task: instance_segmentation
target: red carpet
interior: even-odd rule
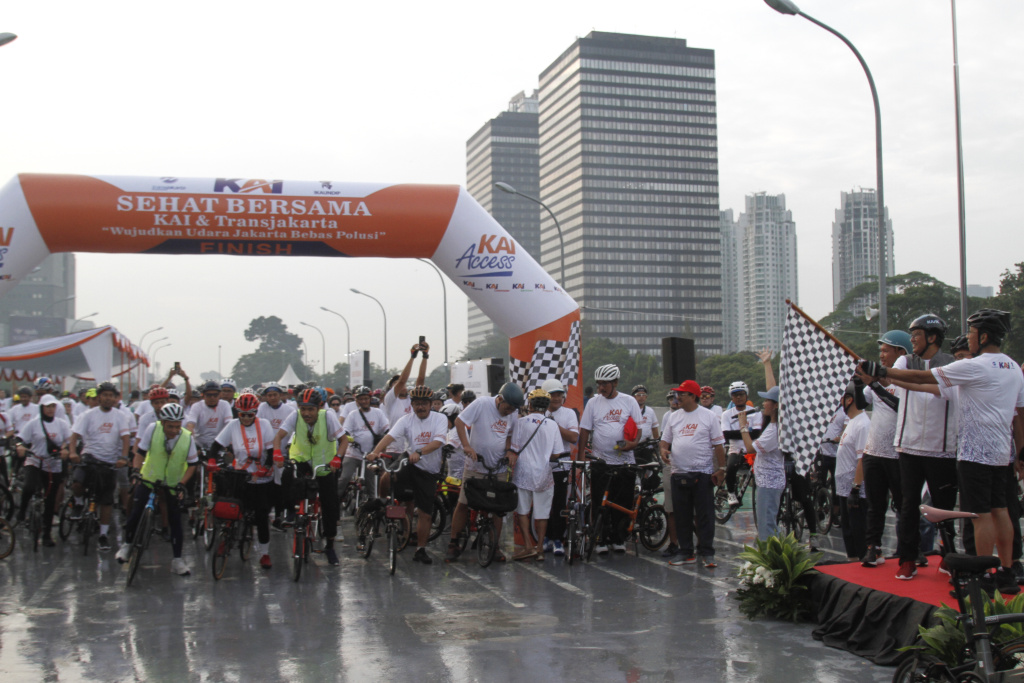
[[[858,562],[820,566],[815,568],[819,571],[851,583],[940,607],[944,603],[956,609],[956,599],[949,594],[953,587],[949,584],[949,577],[938,571],[939,557],[928,557],[930,563],[928,567],[918,568],[918,574],[911,580],[907,581],[894,578],[899,566],[895,559],[887,560],[885,564],[871,568],[865,568]]]

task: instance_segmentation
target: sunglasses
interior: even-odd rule
[[[251,412],[239,412],[238,415],[240,418],[243,417],[255,417],[257,413]]]

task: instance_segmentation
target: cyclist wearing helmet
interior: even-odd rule
[[[233,409],[237,391],[237,386],[233,379],[225,378],[220,381],[219,387],[220,391],[220,398],[229,404]]]
[[[69,454],[67,447],[71,434],[71,428],[68,421],[55,418],[57,399],[50,394],[40,398],[37,416],[26,424],[21,431],[17,440],[17,457],[24,459],[24,484],[18,516],[18,522],[23,521],[29,504],[38,489],[43,488],[45,495],[42,535],[42,544],[47,548],[55,545],[51,535],[53,515],[63,476],[63,461]]]
[[[272,506],[273,463],[272,458],[274,431],[269,421],[256,417],[260,401],[253,393],[242,393],[234,404],[239,416],[232,420],[217,437],[209,453],[210,459],[217,460],[222,449],[230,448],[234,456],[232,467],[237,470],[247,470],[252,476],[245,489],[245,507],[255,512],[257,533],[256,553],[260,558],[260,566],[268,570],[272,566],[269,554],[269,512]]]
[[[617,391],[620,374],[619,368],[614,365],[604,365],[597,368],[594,375],[597,386],[597,393],[585,406],[580,422],[579,443],[585,447],[592,434],[591,452],[593,456],[604,460],[607,465],[631,464],[635,462],[632,451],[639,441],[639,426],[642,420],[639,404],[634,398]],[[592,470],[592,492],[608,490],[608,500],[624,507],[632,506],[635,476],[629,473],[617,477],[600,462]],[[625,552],[621,531],[625,528],[623,514],[613,509],[610,518],[613,538],[600,540],[594,549],[600,554],[607,554],[609,541],[616,552]],[[638,433],[631,440],[625,436],[625,430],[630,420]]]
[[[559,557],[564,555],[563,543],[566,525],[565,521],[560,512],[565,508],[568,492],[569,471],[572,452],[579,437],[579,420],[576,412],[564,405],[566,390],[558,379],[549,379],[542,384],[541,389],[549,393],[550,401],[546,415],[552,418],[558,428],[561,442],[558,462],[552,463],[554,486],[554,494],[544,547],[544,552],[552,552]]]
[[[179,504],[184,487],[194,474],[199,459],[194,440],[190,432],[182,428],[184,410],[178,404],[167,404],[162,407],[157,415],[159,421],[149,425],[141,436],[134,464],[139,470],[142,485],[136,485],[130,514],[127,520],[124,541],[116,555],[118,562],[123,563],[128,560],[133,537],[149,498],[153,483],[161,482],[172,488],[179,487],[177,496],[164,495],[163,499],[170,527],[173,557],[170,570],[177,575],[186,576],[191,572],[182,557],[183,537]]]
[[[328,397],[327,403],[328,407],[336,413],[341,420],[341,411],[343,403],[343,397],[337,394],[333,394]]]
[[[499,460],[504,457],[509,447],[512,431],[517,418],[517,411],[524,405],[525,399],[522,389],[512,382],[507,382],[500,389],[497,396],[492,399],[476,400],[460,413],[455,422],[456,429],[467,458],[463,475],[464,480],[483,477],[487,471],[484,466],[497,470]],[[446,556],[446,561],[455,561],[460,553],[456,540],[464,528],[468,518],[468,507],[464,484],[452,518],[452,533]],[[495,517],[494,522],[497,538],[501,535],[502,517]],[[504,556],[499,548],[496,555],[498,562],[504,561]]]
[[[641,416],[641,420],[638,424],[640,431],[640,440],[645,440],[651,438],[660,439],[659,425],[657,417],[653,409],[648,409],[646,403],[648,392],[646,386],[642,385],[635,385],[631,391],[631,395],[637,402],[640,408]]]
[[[425,384],[427,360],[429,356],[429,345],[417,343],[411,347],[411,356],[400,375],[392,378],[386,387],[381,406],[387,418],[390,425],[394,426],[402,416],[413,413],[407,385],[411,371],[413,362],[418,354],[422,351],[423,355],[416,382],[416,386],[421,386]],[[405,453],[405,444],[396,440],[392,445],[390,453]]]
[[[437,484],[443,461],[442,447],[445,443],[448,426],[447,418],[439,413],[431,411],[430,406],[433,393],[428,386],[419,385],[410,392],[413,413],[402,417],[366,457],[370,462],[378,457],[397,439],[406,444],[410,451],[409,460],[410,466],[403,467],[393,480],[382,480],[381,487],[394,486],[396,500],[407,502],[411,514],[413,504],[419,511],[417,526],[417,549],[412,560],[430,565],[432,560],[425,550],[429,535]]]
[[[57,389],[52,380],[48,377],[43,376],[36,379],[34,383],[34,395],[31,402],[38,405],[42,397],[48,395],[52,396],[56,393]],[[70,425],[71,418],[67,413],[65,408],[59,401],[56,410],[56,417],[66,420]]]
[[[745,447],[740,435],[740,428],[737,414],[742,411],[747,413],[747,425],[751,439],[756,440],[760,434],[762,427],[762,413],[752,406],[748,406],[748,387],[744,381],[736,381],[731,384],[729,389],[732,405],[721,414],[721,428],[727,440],[727,465],[725,481],[730,505],[734,507],[740,505],[736,493],[738,469],[745,463]]]
[[[550,393],[542,389],[534,389],[528,396],[529,414],[515,421],[508,458],[513,469],[513,483],[517,486],[519,500],[517,510],[520,528],[526,543],[530,543],[532,536],[530,513],[532,509],[538,540],[544,539],[553,499],[554,483],[550,464],[561,453],[562,443],[560,432],[555,422],[545,415],[551,401]],[[525,560],[535,557],[539,562],[545,558],[542,542],[532,547],[525,547],[515,553],[513,560]]]
[[[356,390],[355,409],[344,418],[342,426],[346,434],[351,437],[352,441],[347,438],[341,440],[339,452],[343,459],[338,488],[342,492],[349,482],[362,467],[365,457],[383,438],[391,427],[382,409],[370,406],[371,392],[367,386],[358,386]],[[367,482],[369,497],[376,497],[376,477],[370,477]]]
[[[81,416],[74,424],[69,446],[70,460],[75,463],[85,461],[85,466],[77,468],[74,474],[72,490],[75,497],[75,517],[79,514],[84,502],[84,483],[87,476],[92,476],[94,484],[93,488],[100,508],[100,533],[97,544],[98,550],[107,551],[111,548],[108,535],[117,480],[115,470],[104,467],[89,467],[90,463],[97,462],[123,469],[129,462],[131,425],[124,413],[116,409],[118,392],[116,386],[110,382],[103,382],[96,387],[100,406],[92,408]],[[77,454],[77,445],[80,439],[84,445],[82,455]]]
[[[148,427],[158,421],[158,415],[163,406],[171,403],[170,394],[164,387],[155,387],[149,391],[149,396],[148,400],[153,408],[147,412],[142,414],[138,419],[138,427],[137,434],[143,435]],[[137,453],[137,441],[136,443],[136,455]]]
[[[715,395],[715,391],[713,387],[709,385],[701,387],[700,405],[710,410],[720,419],[723,412],[722,407],[714,403]]]
[[[465,390],[462,394],[461,405],[463,410],[476,400],[477,397],[474,391],[470,390]]]
[[[355,411],[359,410],[359,405],[357,399],[359,395],[365,394],[368,398],[368,405],[375,407],[379,407],[379,401],[377,405],[372,404],[374,393],[367,386],[361,385],[355,388],[352,392],[346,392],[345,396],[350,397],[350,400],[344,400],[340,412],[340,417],[342,424]]]
[[[961,510],[978,513],[979,517],[973,521],[977,554],[990,555],[995,546],[1002,567],[987,581],[989,589],[997,588],[1003,592],[1019,592],[1011,569],[1013,530],[1007,508],[1007,483],[1013,443],[1024,444],[1024,433],[1018,413],[1024,406],[1024,377],[1018,364],[1001,352],[1001,345],[1010,328],[1010,313],[991,309],[981,309],[968,318],[968,345],[975,357],[928,369],[887,369],[875,363],[861,363],[865,374],[874,377],[889,377],[899,385],[912,390],[937,385],[942,397],[957,401],[959,406],[957,468]]]
[[[221,388],[217,382],[210,380],[201,386],[202,401],[193,404],[189,410],[185,419],[185,429],[192,433],[197,444],[204,452],[211,447],[215,439],[233,418],[231,405],[222,399]]]
[[[446,388],[447,398],[444,403],[447,405],[453,405],[451,404],[461,405],[463,393],[466,387],[460,383],[451,383]]]
[[[281,450],[283,441],[290,435],[294,434],[288,457],[296,464],[296,473],[308,476],[315,473],[318,478],[318,486],[324,526],[325,554],[329,564],[336,567],[339,563],[334,544],[340,512],[335,473],[341,465],[338,442],[344,432],[335,411],[321,409],[322,397],[316,389],[305,389],[297,397],[298,411],[287,418],[274,437],[273,454],[275,465],[283,468],[284,460]],[[329,470],[322,467],[329,464]]]
[[[257,412],[257,418],[265,419],[270,423],[275,434],[280,428],[288,417],[298,409],[293,402],[284,400],[286,393],[285,388],[276,382],[269,382],[264,389],[263,400]],[[282,482],[283,469],[275,468],[273,482],[271,486],[271,495],[275,509],[274,528],[280,531],[285,531],[285,503]]]
[[[38,410],[36,405],[32,404],[33,394],[33,388],[26,386],[22,386],[18,391],[16,395],[18,402],[13,405],[8,413],[8,421],[7,434],[8,438],[12,437],[17,435],[23,427],[38,416]]]
[[[435,412],[440,412],[441,407],[445,404],[445,400],[444,396],[442,392],[433,392],[431,400],[431,410]]]
[[[968,335],[961,335],[952,341],[951,344],[950,350],[956,360],[961,360],[972,357],[969,348],[968,339]]]

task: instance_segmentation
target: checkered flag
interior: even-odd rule
[[[780,389],[780,450],[793,454],[798,474],[804,475],[812,464],[829,423],[855,370],[858,357],[793,304],[787,301],[790,307],[785,325],[780,365]]]
[[[522,361],[511,356],[510,361],[510,380],[521,387],[525,386],[529,378],[530,368],[530,362]]]
[[[580,321],[574,321],[571,326],[571,331],[564,364],[560,379],[564,386],[576,385],[578,379],[581,353],[580,338]]]
[[[558,380],[563,374],[568,343],[552,340],[537,340],[530,368],[528,384],[525,388],[528,391],[538,387],[545,381],[553,378]]]

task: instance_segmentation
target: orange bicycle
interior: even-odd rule
[[[661,491],[660,487],[652,489],[642,485],[643,475],[662,468],[657,462],[639,465],[612,465],[607,467],[611,474],[608,478],[600,503],[596,507],[596,516],[590,528],[585,555],[587,561],[591,560],[594,550],[604,536],[608,536],[611,528],[611,511],[616,510],[624,514],[628,522],[621,537],[627,542],[631,542],[636,546],[638,542],[651,552],[662,547],[667,539],[668,532],[667,519],[664,507],[656,502],[655,495]],[[632,507],[625,507],[613,502],[608,499],[611,483],[615,477],[631,474],[634,480],[634,501]]]

